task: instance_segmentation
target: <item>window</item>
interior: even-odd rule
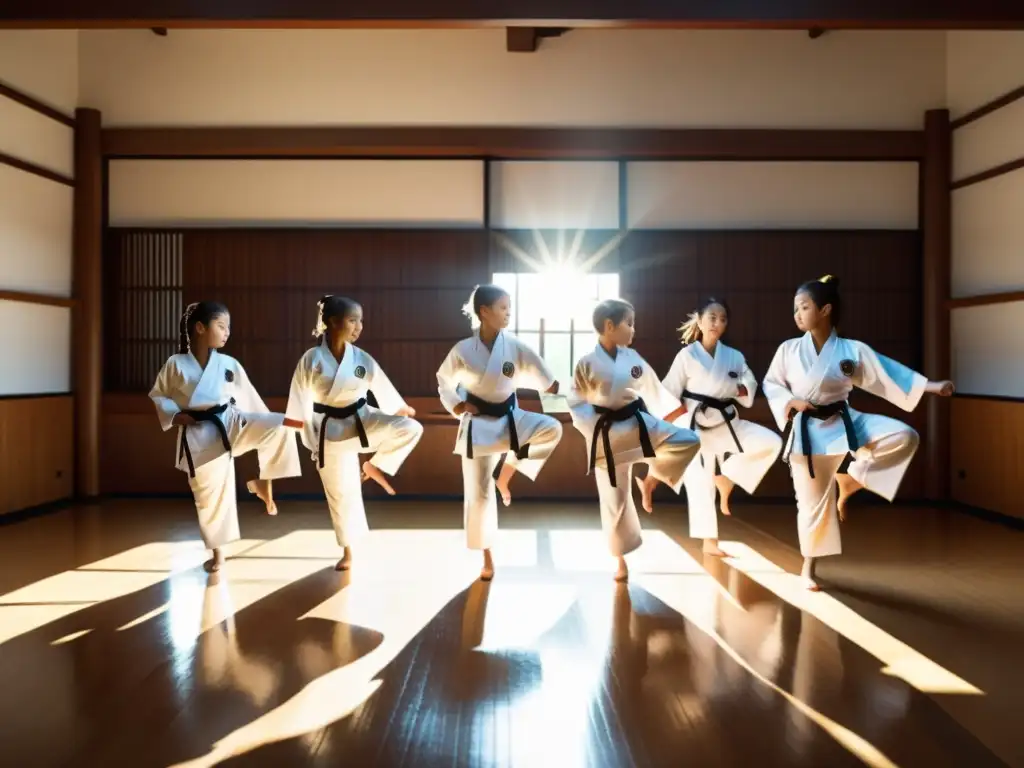
[[[592,324],[593,309],[599,301],[619,297],[619,275],[615,273],[553,273],[495,273],[492,282],[508,291],[511,297],[512,315],[509,326],[510,330],[541,355],[565,390],[572,380],[576,363],[585,354],[592,350],[598,339]]]

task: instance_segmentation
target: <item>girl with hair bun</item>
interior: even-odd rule
[[[803,336],[781,344],[764,379],[764,390],[779,428],[784,430],[784,458],[790,465],[797,503],[800,549],[804,559],[802,576],[808,589],[819,590],[814,575],[817,558],[841,554],[840,522],[846,519],[848,497],[864,488],[891,502],[918,447],[919,436],[911,427],[887,416],[859,413],[846,402],[854,386],[882,398],[908,412],[914,410],[925,393],[952,396],[955,387],[951,381],[934,382],[859,342],[838,336],[843,311],[837,278],[827,275],[799,286],[794,299],[794,319]]]
[[[483,551],[482,580],[490,580],[495,572],[491,551],[498,529],[496,489],[506,507],[511,503],[510,480],[516,471],[534,481],[562,437],[562,425],[551,416],[518,408],[516,390],[522,388],[557,394],[559,386],[545,362],[523,342],[505,330],[510,320],[510,295],[497,285],[480,285],[475,288],[464,308],[474,329],[473,335],[453,346],[437,373],[441,403],[460,422],[454,453],[461,455],[464,484],[464,520],[468,548]]]
[[[247,489],[265,502],[268,515],[278,514],[272,491],[272,480],[301,475],[296,443],[289,428],[302,429],[303,423],[269,411],[237,360],[219,352],[230,336],[230,317],[227,307],[218,302],[206,301],[190,304],[182,314],[179,327],[179,351],[165,362],[148,397],[154,401],[163,430],[178,427],[176,468],[187,473],[195,501],[203,540],[214,556],[203,566],[210,572],[218,571],[223,562],[222,547],[240,538],[233,457],[257,450],[261,478],[247,482]]]
[[[363,308],[356,302],[343,296],[325,295],[318,302],[317,319],[313,334],[318,343],[304,354],[296,366],[291,385],[286,414],[306,424],[301,434],[303,444],[310,450],[322,481],[338,545],[343,548],[343,555],[336,566],[336,570],[348,570],[352,563],[352,548],[368,531],[362,488],[363,479],[374,479],[390,496],[396,493],[384,474],[395,476],[422,436],[424,427],[413,419],[416,411],[406,403],[374,358],[355,345],[363,329]],[[373,457],[360,466],[360,453],[374,453]]]
[[[720,341],[728,326],[729,312],[726,302],[713,297],[705,300],[680,329],[683,345],[663,382],[670,393],[682,401],[690,414],[677,421],[700,435],[700,460],[691,463],[684,476],[691,537],[703,539],[703,552],[715,556],[725,556],[718,544],[718,520],[715,505],[717,493],[723,515],[730,515],[729,497],[736,484],[752,495],[781,451],[782,441],[774,431],[739,417],[738,407],[749,408],[753,403],[758,383],[741,353]]]

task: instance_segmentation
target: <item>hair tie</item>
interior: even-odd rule
[[[820,283],[827,283],[833,280],[835,280],[834,279],[833,275],[829,274],[828,274],[818,279]]]

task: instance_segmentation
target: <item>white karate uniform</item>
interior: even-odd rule
[[[308,350],[298,362],[292,380],[286,413],[288,418],[303,421],[302,442],[311,452],[321,478],[338,544],[343,547],[350,546],[368,532],[362,489],[360,453],[373,453],[371,463],[388,475],[394,476],[423,435],[423,425],[409,417],[394,414],[407,405],[377,362],[365,351],[351,344],[346,344],[340,364],[331,352],[326,337],[321,344]],[[363,404],[352,416],[341,418],[314,412],[314,404],[337,408],[345,408],[367,398],[370,391],[378,405]],[[367,443],[363,446],[358,430],[357,417],[363,428]],[[320,438],[323,437],[324,455],[320,455]]]
[[[692,431],[662,420],[681,404],[661,383],[653,369],[634,349],[619,346],[614,360],[599,343],[595,349],[582,357],[577,364],[569,404],[574,426],[584,435],[590,455],[596,458],[594,469],[601,511],[602,526],[612,555],[621,556],[638,549],[642,541],[640,524],[632,494],[632,468],[635,463],[648,463],[652,474],[678,493],[682,486],[684,471],[699,451],[699,437]],[[649,412],[640,414],[656,457],[644,456],[638,420],[634,417],[611,423],[608,434],[614,469],[614,484],[610,478],[603,436],[597,430],[601,415],[595,408],[621,409],[642,398]]]
[[[725,410],[732,417],[729,422],[718,409],[704,406],[699,400],[683,395],[689,393],[726,401],[730,400],[747,409],[753,404],[758,383],[741,353],[721,342],[717,343],[713,358],[699,341],[684,347],[677,355],[663,383],[668,391],[685,402],[688,411],[675,422],[696,430],[701,443],[700,460],[691,462],[684,476],[691,538],[715,539],[719,537],[716,503],[717,488],[714,481],[716,469],[748,493],[753,493],[781,451],[782,441],[778,434],[760,425],[739,418],[736,404]],[[739,395],[739,386],[745,387],[747,393]]]
[[[516,403],[512,411],[520,452],[518,457],[512,449],[507,417],[461,414],[454,452],[461,456],[464,482],[464,522],[469,549],[490,549],[498,529],[498,521],[494,474],[502,457],[520,473],[534,481],[562,437],[562,425],[550,415],[522,410]],[[501,403],[514,396],[517,389],[533,389],[544,392],[556,381],[545,362],[528,346],[506,330],[499,333],[491,350],[482,342],[478,332],[454,345],[437,373],[440,399],[445,408],[454,415],[454,408],[470,395],[491,403]]]
[[[786,429],[786,404],[793,399],[805,400],[820,407],[846,401],[854,386],[884,399],[908,412],[915,409],[925,391],[928,379],[901,364],[878,354],[862,342],[841,338],[833,331],[820,353],[816,352],[811,334],[784,342],[778,349],[762,385],[779,428]],[[846,425],[840,413],[824,421],[800,413],[794,419],[785,450],[789,457],[798,509],[798,530],[802,555],[806,557],[822,557],[842,553],[836,501],[835,474],[850,451]],[[848,472],[862,487],[892,501],[919,444],[919,435],[909,426],[886,416],[860,413],[849,407],[849,413],[857,445]],[[805,419],[810,445],[805,447],[802,435]]]
[[[205,370],[190,352],[171,356],[163,366],[149,395],[155,404],[162,428],[166,431],[172,428],[174,415],[187,410],[200,411],[227,404],[226,409],[217,418],[224,428],[231,450],[224,448],[221,432],[213,422],[201,421],[187,428],[179,427],[175,467],[190,474],[189,482],[194,495],[202,537],[207,548],[219,548],[240,538],[233,457],[257,450],[261,479],[271,480],[299,476],[301,472],[296,442],[292,430],[283,426],[284,415],[270,412],[249,380],[243,366],[232,357],[211,350]],[[187,460],[191,453],[192,469]]]

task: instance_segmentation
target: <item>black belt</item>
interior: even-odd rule
[[[799,413],[795,413],[793,417],[789,419],[783,434],[783,443],[788,446],[782,457],[783,462],[788,463],[792,448],[789,441],[795,419],[800,415],[800,435],[803,448],[803,453],[807,460],[809,474],[812,479],[814,476],[808,417],[824,421],[840,413],[847,433],[848,452],[853,453],[859,448],[852,419],[847,401],[840,401],[827,405],[821,406]]]
[[[625,421],[631,418],[635,418],[638,424],[638,435],[644,458],[654,458],[656,455],[642,414],[649,413],[641,397],[628,405],[618,409],[611,409],[599,406],[594,406],[595,412],[600,415],[595,427],[591,443],[589,468],[588,472],[593,471],[596,465],[596,448],[598,436],[602,438],[604,451],[610,483],[612,487],[616,487],[614,460],[611,448],[609,432],[613,423]]]
[[[324,468],[325,440],[327,422],[331,419],[343,419],[354,417],[355,424],[361,447],[366,450],[370,447],[364,425],[358,413],[363,406],[368,404],[375,408],[379,405],[372,392],[368,391],[367,396],[347,406],[341,407],[330,406],[320,403],[313,403],[313,413],[324,414],[319,426],[318,462],[320,469]]]
[[[194,410],[182,410],[181,413],[190,416],[195,422],[209,422],[215,425],[219,433],[224,448],[230,453],[231,447],[226,428],[220,417],[232,403],[225,403],[208,409]],[[190,477],[195,478],[195,470],[193,458],[187,440],[187,426],[182,425],[181,429],[178,462],[180,463],[183,454],[186,459]]]
[[[514,416],[514,409],[516,405],[516,397],[513,393],[504,402],[496,403],[479,398],[471,393],[467,393],[466,402],[475,406],[479,415],[495,418],[506,417],[509,433],[510,450],[519,460],[528,457],[529,444],[520,447]],[[473,423],[471,415],[466,428],[466,459],[473,459]],[[499,475],[507,456],[507,451],[501,457],[493,473],[495,479]]]
[[[689,428],[693,430],[709,430],[717,427],[705,427],[698,424],[696,420],[698,413],[703,413],[710,409],[717,411],[721,414],[739,452],[745,452],[731,423],[737,416],[736,410],[737,404],[735,399],[723,400],[704,395],[696,394],[684,389],[681,398],[697,401],[701,404],[692,411]],[[734,410],[729,411],[730,407]]]

